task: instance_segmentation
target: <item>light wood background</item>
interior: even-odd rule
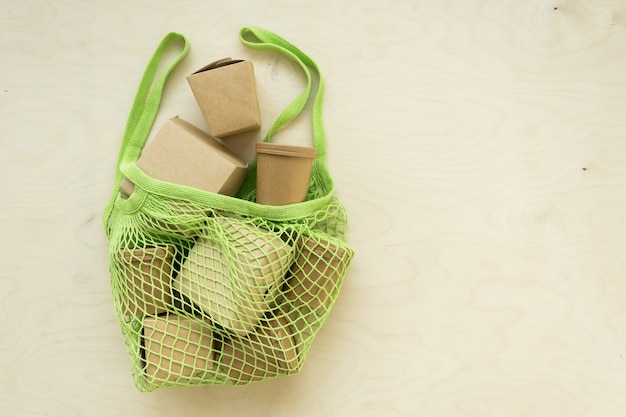
[[[0,362],[0,416],[236,416],[621,417],[626,415],[626,3],[622,0],[472,0],[158,1],[0,0]],[[116,154],[137,83],[154,48],[169,30],[187,34],[193,47],[188,58],[173,75],[157,123],[177,114],[206,129],[184,76],[212,60],[227,56],[251,59],[255,64],[264,129],[303,85],[296,66],[275,55],[249,51],[238,42],[238,29],[246,24],[265,27],[289,39],[317,60],[327,79],[326,118],[331,172],[350,217],[349,240],[358,252],[334,310],[317,339],[300,375],[238,388],[214,387],[162,390],[143,395],[133,388],[127,354],[112,311],[102,210],[111,192]],[[291,144],[310,140],[309,118],[303,117],[275,139]],[[232,139],[229,144],[246,158],[263,131]]]

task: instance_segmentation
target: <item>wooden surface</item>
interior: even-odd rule
[[[622,0],[227,1],[0,1],[0,186],[3,194],[0,219],[0,416],[365,416],[492,417],[625,416],[626,410],[626,5]],[[206,129],[184,76],[224,55],[254,60],[264,129],[303,85],[296,66],[275,55],[249,51],[237,41],[238,28],[250,24],[265,27],[292,41],[316,60],[327,78],[326,115],[330,165],[339,197],[350,212],[349,240],[358,252],[333,312],[317,339],[300,375],[238,388],[218,387],[161,390],[143,395],[132,386],[129,361],[112,309],[102,211],[111,191],[117,150],[137,83],[154,48],[167,31],[180,31],[189,37],[193,50],[170,82],[157,124],[177,114]],[[275,139],[289,144],[310,141],[309,119],[305,116]],[[228,142],[242,156],[250,157],[253,141],[262,139],[263,130]]]

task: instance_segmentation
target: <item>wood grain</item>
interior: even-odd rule
[[[626,411],[626,54],[626,4],[619,0],[315,1],[256,1],[228,2],[130,0],[123,2],[61,0],[54,2],[0,0],[0,186],[3,191],[0,229],[0,415],[13,416],[231,416],[405,416],[456,417],[623,416]],[[187,34],[193,49],[168,86],[156,125],[177,114],[200,127],[207,128],[183,76],[211,61],[228,55],[254,60],[264,128],[229,140],[229,146],[247,160],[274,118],[301,90],[304,80],[294,64],[276,55],[247,50],[238,42],[237,30],[248,23],[278,32],[314,57],[327,80],[326,111],[330,168],[350,217],[349,239],[358,252],[332,315],[320,332],[301,375],[236,388],[216,387],[162,390],[140,395],[131,384],[130,365],[113,312],[108,279],[107,245],[101,224],[101,211],[111,192],[117,150],[137,83],[154,48],[168,30]],[[275,138],[278,142],[307,144],[310,140],[310,118],[304,114]]]

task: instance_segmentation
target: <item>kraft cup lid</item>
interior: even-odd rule
[[[266,142],[260,142],[256,144],[256,152],[264,154],[284,156],[306,158],[315,159],[316,155],[316,151],[313,147],[296,146],[292,145],[278,144]]]

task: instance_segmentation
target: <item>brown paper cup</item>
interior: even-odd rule
[[[209,326],[182,316],[172,315],[159,317],[151,317],[144,319],[143,336],[143,344],[145,363],[145,372],[147,381],[152,384],[160,384],[164,382],[191,383],[195,381],[199,382],[206,378],[207,374],[215,368],[215,352],[213,348],[213,338],[212,331]]]
[[[209,239],[200,239],[190,252],[173,284],[174,288],[196,305],[214,321],[227,329],[241,335],[247,335],[269,308],[270,304],[275,300],[285,273],[292,259],[292,247],[268,231],[230,218],[217,218],[226,244]]]
[[[256,144],[256,151],[258,155],[257,166],[257,192],[256,203],[277,206],[301,202],[305,200],[308,189],[312,163],[316,156],[315,148],[261,142]]]
[[[152,247],[129,249],[125,249],[120,252],[120,266],[122,274],[127,279],[121,283],[121,295],[122,312],[124,316],[154,315],[162,313],[169,309],[172,304],[171,289],[172,268],[175,250],[171,245],[163,247]]]
[[[289,324],[286,316],[281,312],[271,315],[268,319],[261,322],[254,332],[244,338],[235,338],[224,340],[222,347],[222,351],[219,361],[219,371],[235,384],[242,384],[280,375],[288,375],[298,372],[298,353],[293,334],[293,330]]]

